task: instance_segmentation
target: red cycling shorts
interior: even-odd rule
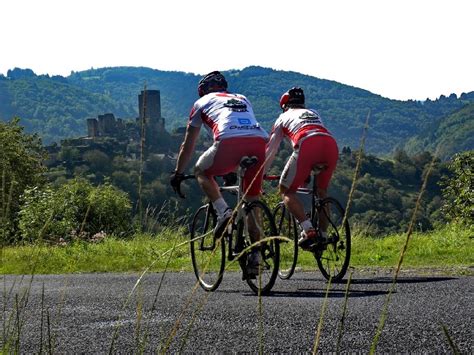
[[[266,139],[259,137],[234,137],[215,142],[197,161],[195,169],[203,172],[207,177],[212,178],[215,176],[223,175],[235,171],[239,165],[240,161],[243,156],[256,156],[258,159],[258,163],[247,170],[244,177],[243,186],[244,191],[249,196],[257,196],[260,194],[263,177],[263,164],[265,160]]]
[[[298,187],[302,186],[309,175],[314,165],[319,164],[323,164],[328,167],[317,175],[317,188],[327,189],[331,178],[337,164],[338,156],[338,147],[336,142],[333,137],[325,135],[314,135],[304,139],[298,146],[288,160],[280,179],[280,185],[286,187],[290,192],[294,192]]]

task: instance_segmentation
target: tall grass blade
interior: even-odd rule
[[[191,292],[183,306],[178,317],[167,338],[165,344],[161,346],[160,353],[163,354],[167,354],[171,345],[172,342],[175,337],[180,326],[185,313],[192,301],[194,295],[196,291],[199,286],[199,282],[196,282]]]
[[[417,214],[421,204],[421,200],[424,192],[426,188],[427,182],[435,163],[439,149],[439,147],[433,156],[432,160],[425,175],[417,200],[410,223],[407,231],[406,238],[405,242],[402,248],[396,270],[393,277],[393,281],[390,288],[385,301],[379,323],[376,333],[371,344],[369,354],[375,354],[376,349],[379,339],[384,327],[388,314],[388,308],[391,301],[392,293],[394,292],[399,274],[409,242],[411,238],[415,224]]]
[[[181,243],[170,249],[161,254],[161,256],[155,259],[149,266],[144,269],[132,288],[123,304],[121,309],[122,311],[127,307],[130,302],[131,298],[135,292],[137,288],[141,283],[143,278],[154,265],[163,257],[171,253],[177,248],[189,243],[189,241]],[[123,318],[120,315],[112,337],[111,343],[109,347],[109,355],[114,353],[115,342],[117,338],[118,332],[120,328],[120,320]]]
[[[348,198],[342,223],[341,225],[345,224],[348,217],[353,197],[353,194],[355,190],[356,184],[359,174],[361,164],[365,146],[366,135],[368,130],[371,112],[369,109],[364,127],[361,139],[355,168],[352,182],[351,187]]]
[[[319,347],[320,339],[321,334],[324,321],[325,313],[327,308],[329,296],[329,292],[331,287],[332,281],[332,277],[329,278],[327,286],[326,291],[321,310],[319,322],[315,336],[315,342],[314,340],[313,350],[312,354],[316,354]]]
[[[262,272],[259,272],[259,280],[258,301],[258,308],[259,330],[259,354],[262,355],[264,354],[264,337],[263,316],[263,303],[261,291],[262,289]]]
[[[2,172],[1,193],[1,202],[2,202],[0,210],[0,226],[2,234],[1,237],[0,245],[2,245],[2,246],[6,244],[6,226],[7,218],[5,209],[6,209],[5,189],[6,183],[6,170],[2,168]]]
[[[51,332],[51,326],[50,311],[48,307],[47,309],[47,322],[48,340],[48,352],[49,354],[53,354],[54,347],[53,338]]]
[[[340,354],[340,348],[342,340],[344,329],[345,321],[347,310],[348,301],[350,289],[353,274],[353,270],[351,267],[351,271],[346,285],[344,300],[343,308],[341,317],[338,329],[338,333],[336,345],[336,354]]]
[[[42,285],[41,302],[41,310],[40,329],[39,350],[40,355],[42,352],[43,343],[43,339],[44,313],[44,281]]]
[[[459,349],[454,342],[448,331],[447,327],[443,324],[441,325],[442,329],[446,337],[451,349],[453,353],[453,354],[457,355],[461,354]]]
[[[141,343],[140,338],[141,334],[141,330],[143,306],[143,298],[142,285],[140,284],[138,288],[137,296],[137,300],[136,313],[137,314],[136,319],[135,335],[136,343],[136,347],[137,349],[141,349]]]
[[[159,294],[166,274],[174,251],[176,247],[177,239],[175,239],[172,249],[172,252],[169,253],[164,270],[161,275],[160,282],[158,283],[158,287],[156,291],[155,296],[149,311],[148,316],[151,318],[154,313],[155,312]],[[148,327],[145,331],[143,338],[141,348],[143,353],[145,347],[148,340]]]
[[[18,294],[16,294],[15,297],[16,320],[16,330],[15,347],[15,351],[18,355],[20,349],[21,333],[21,329],[20,312],[21,312],[18,298]]]
[[[191,332],[192,327],[197,317],[201,312],[205,305],[206,305],[209,298],[210,294],[211,293],[207,292],[203,295],[201,302],[198,302],[194,312],[193,313],[190,323],[189,323],[187,331],[184,337],[179,350],[179,353],[183,353],[185,345],[186,345],[188,339]]]
[[[91,203],[93,202],[89,202],[88,206],[87,207],[86,212],[83,219],[79,232],[79,236],[81,236],[83,234],[87,220],[88,217],[91,209]]]
[[[10,347],[12,341],[13,341],[15,322],[15,318],[16,314],[15,309],[14,307],[7,319],[7,305],[12,297],[14,289],[18,280],[15,278],[7,294],[6,285],[6,277],[4,277],[3,298],[3,339],[2,352],[6,352]],[[20,286],[24,278],[24,275],[22,275],[19,282]]]
[[[138,207],[139,221],[140,221],[139,225],[140,231],[142,230],[143,218],[142,204],[143,204],[142,200],[143,178],[144,163],[145,157],[144,158],[145,149],[146,117],[146,104],[147,86],[145,82],[143,93],[143,108],[141,113],[140,128],[140,160],[138,182]]]

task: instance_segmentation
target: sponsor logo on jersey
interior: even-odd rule
[[[232,129],[243,130],[247,130],[260,129],[260,126],[257,124],[253,124],[255,125],[243,125],[237,126],[239,125],[233,125],[228,128],[232,130],[234,130]]]
[[[298,117],[300,120],[304,120],[308,123],[321,123],[321,120],[318,115],[313,112],[309,111],[310,112],[306,111]]]
[[[320,119],[320,117],[316,114],[315,113],[310,111],[307,111],[305,112],[299,116],[299,119],[304,120],[315,120],[319,121]]]
[[[247,112],[247,106],[243,101],[232,98],[225,103],[224,106],[230,109],[234,112]]]

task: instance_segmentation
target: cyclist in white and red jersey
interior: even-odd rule
[[[265,152],[268,135],[255,119],[252,106],[245,96],[228,92],[226,79],[220,72],[214,71],[203,77],[198,85],[198,93],[200,97],[194,104],[191,111],[185,137],[179,152],[176,168],[171,178],[170,182],[175,190],[181,181],[185,169],[191,159],[202,124],[210,132],[215,142],[198,160],[195,167],[195,174],[201,187],[212,203],[217,215],[216,235],[220,237],[231,216],[232,212],[220,192],[214,176],[224,175],[235,171],[243,156],[254,156],[258,157],[258,163],[247,170],[244,177],[243,186],[246,193],[244,197],[247,201],[258,198],[260,194],[263,175],[263,164],[265,160]],[[259,255],[257,251],[249,256],[253,261],[248,263],[254,264],[254,270],[258,270]],[[255,236],[253,242],[257,241],[259,237]],[[252,274],[252,269],[247,271]]]
[[[283,138],[288,138],[291,142],[294,151],[290,157],[281,175],[279,185],[283,200],[289,211],[293,214],[300,224],[302,231],[299,245],[304,249],[310,249],[317,240],[317,235],[311,221],[306,215],[303,204],[299,199],[296,193],[297,188],[303,185],[314,165],[324,165],[325,169],[317,175],[317,187],[319,196],[323,198],[327,196],[327,189],[333,173],[336,167],[338,156],[338,149],[336,141],[324,125],[317,111],[305,108],[305,99],[303,89],[294,87],[282,95],[280,103],[283,112],[278,118],[273,126],[266,153],[267,159],[265,170],[268,171]],[[327,225],[324,216],[320,216],[322,237],[326,237],[325,233]]]

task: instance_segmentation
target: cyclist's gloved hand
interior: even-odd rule
[[[172,173],[170,177],[170,184],[175,192],[179,192],[180,184],[184,177],[184,174],[180,173],[179,173],[175,171],[175,172]]]

